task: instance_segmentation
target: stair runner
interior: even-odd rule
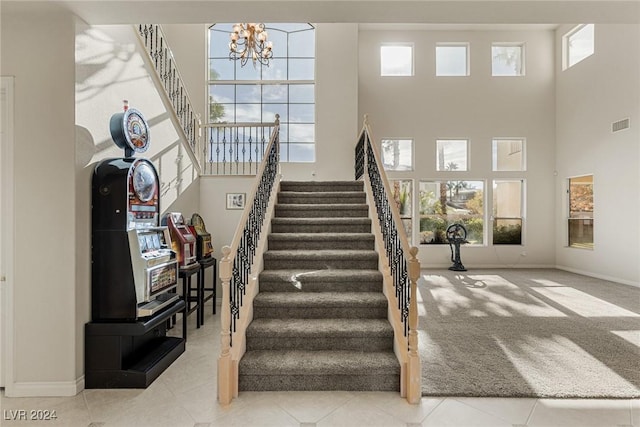
[[[393,330],[387,319],[387,301],[382,292],[382,276],[378,269],[378,256],[374,249],[374,241],[362,182],[331,181],[327,182],[285,182],[281,183],[264,261],[264,270],[259,277],[259,292],[254,301],[254,318],[247,330],[247,350],[239,365],[239,387],[240,391],[296,390],[400,391],[400,367],[393,350]]]

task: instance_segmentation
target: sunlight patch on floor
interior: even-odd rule
[[[549,299],[563,306],[581,316],[588,317],[640,317],[640,314],[635,313],[579,290],[568,286],[560,286],[556,285],[551,287],[536,287],[534,290]],[[539,282],[537,279],[533,281]]]
[[[439,313],[443,316],[458,315],[481,317],[492,316],[508,317],[515,316],[550,317],[566,317],[566,315],[520,287],[497,275],[457,275],[454,282],[445,277],[436,275],[424,275],[423,278],[428,285],[428,289],[437,305]]]
[[[575,378],[587,375],[591,377],[602,378],[612,388],[620,387],[633,388],[634,386],[603,362],[592,355],[588,351],[565,336],[555,334],[550,336],[524,336],[518,339],[503,339],[496,337],[496,342],[523,379],[527,382],[531,389],[542,393],[547,388],[564,388],[563,384],[575,384]],[[554,373],[552,378],[548,377],[550,372]],[[584,367],[589,367],[589,371],[585,371]]]

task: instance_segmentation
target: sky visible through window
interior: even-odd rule
[[[381,60],[381,76],[409,76],[413,75],[413,47],[410,45],[383,45],[380,50]]]

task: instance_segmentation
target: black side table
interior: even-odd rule
[[[208,257],[198,260],[201,267],[201,273],[199,276],[200,281],[199,285],[201,290],[202,300],[201,299],[202,308],[200,311],[201,318],[200,319],[200,325],[204,324],[204,303],[213,298],[213,304],[212,314],[216,315],[216,294],[217,272],[217,259],[214,257]],[[210,268],[211,266],[212,268],[213,277],[211,289],[205,286],[205,277],[206,269]],[[209,290],[210,294],[206,294]]]
[[[182,295],[185,305],[182,314],[183,337],[186,341],[187,335],[187,317],[196,310],[196,327],[200,329],[201,321],[201,313],[202,307],[200,303],[202,300],[202,294],[200,284],[201,280],[200,275],[201,271],[201,267],[199,263],[193,263],[179,268],[179,278],[182,279]],[[195,288],[192,283],[192,277],[195,273],[197,275],[195,284]],[[192,295],[195,290],[196,295]]]

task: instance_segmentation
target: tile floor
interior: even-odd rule
[[[107,390],[103,389],[85,390],[74,397],[60,398],[6,398],[2,392],[0,403],[1,411],[0,426],[21,426],[109,427],[116,426],[147,427],[288,426],[313,427],[344,426],[379,426],[390,427],[445,426],[536,427],[541,426],[574,427],[640,427],[640,400],[579,400],[431,397],[423,398],[419,405],[410,405],[396,393],[384,392],[243,392],[229,407],[220,406],[216,400],[216,364],[219,351],[219,315],[213,316],[209,304],[206,309],[205,325],[199,329],[195,329],[195,316],[191,315],[186,350],[148,389]],[[27,421],[10,419],[20,414],[19,410],[34,410],[55,411],[57,419],[50,421]],[[180,333],[181,328],[174,328],[171,332]]]

